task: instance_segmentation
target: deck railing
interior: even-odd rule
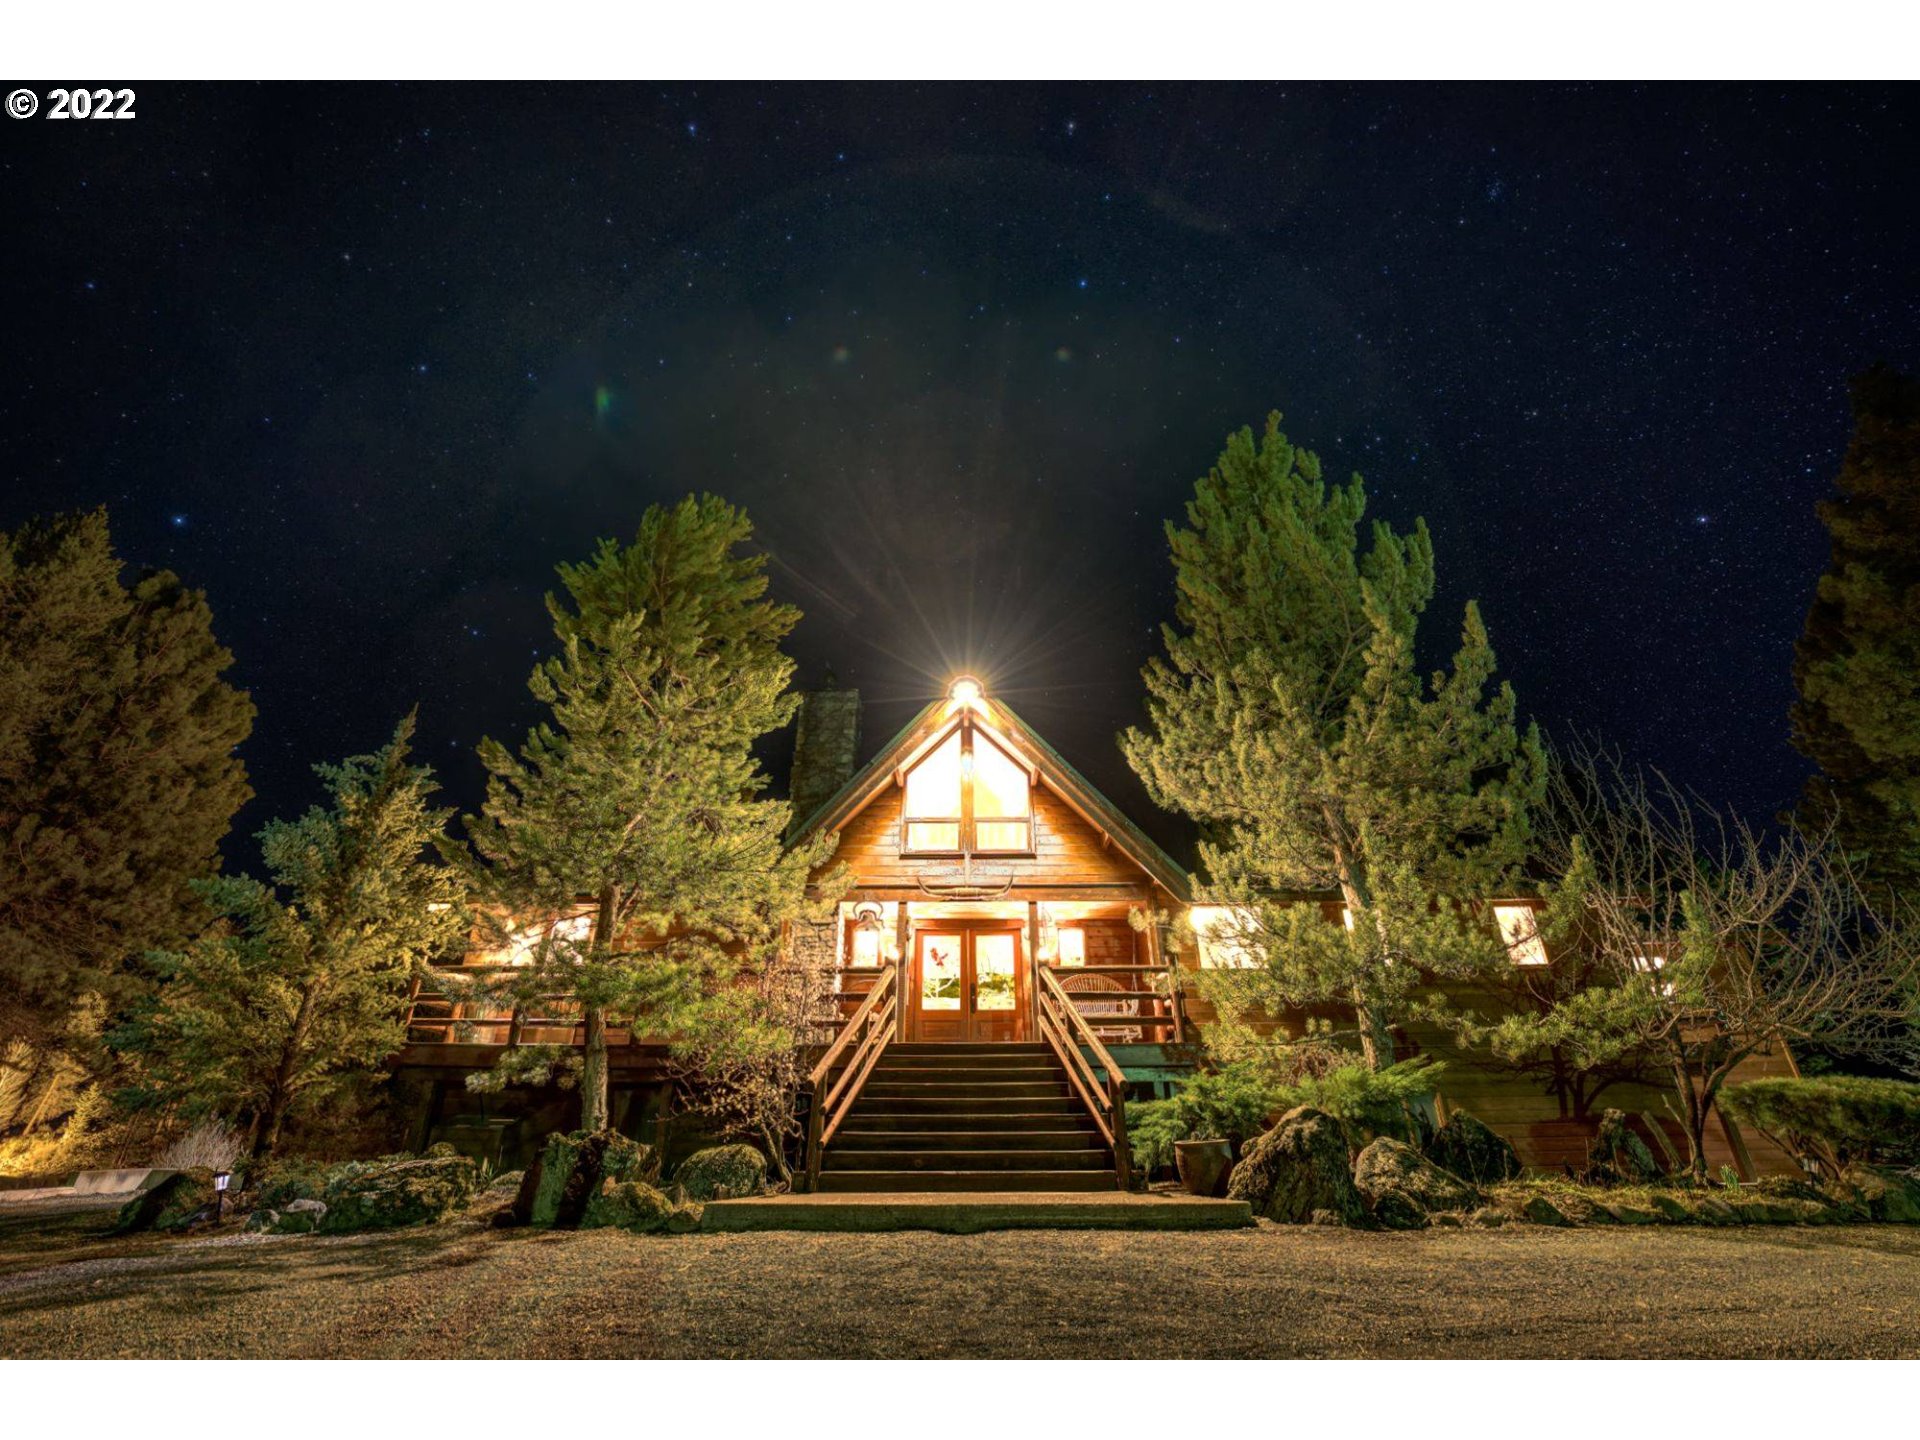
[[[809,1191],[817,1187],[825,1148],[843,1123],[896,1030],[900,1002],[898,965],[892,962],[882,966],[860,1004],[815,1065],[801,1088],[808,1098],[806,1151],[804,1170]]]
[[[1118,1186],[1124,1191],[1131,1187],[1131,1162],[1125,1115],[1125,1075],[1096,1034],[1088,1018],[1080,1012],[1052,966],[1039,968],[1038,1014],[1040,1034],[1066,1070],[1071,1088],[1087,1109],[1104,1139],[1111,1147]]]

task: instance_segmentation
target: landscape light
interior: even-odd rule
[[[960,705],[970,707],[977,705],[982,697],[982,688],[979,682],[971,676],[963,675],[955,679],[950,686],[949,698]]]

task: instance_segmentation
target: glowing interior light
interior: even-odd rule
[[[982,689],[978,681],[969,676],[962,676],[955,679],[950,686],[949,698],[960,705],[970,707],[976,705],[982,699]]]

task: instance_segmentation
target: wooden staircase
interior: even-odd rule
[[[1009,1192],[1113,1191],[1118,1185],[1113,1150],[1073,1088],[1057,1054],[1045,1043],[897,1043],[887,1045],[825,1149],[817,1186],[820,1192]]]

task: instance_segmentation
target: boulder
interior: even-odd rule
[[[311,1233],[321,1228],[321,1223],[328,1211],[328,1207],[323,1201],[308,1199],[297,1199],[290,1202],[279,1212],[277,1222],[273,1228],[275,1233],[288,1234]]]
[[[674,1209],[661,1191],[641,1181],[607,1178],[589,1202],[579,1222],[579,1229],[618,1228],[646,1234],[665,1228]]]
[[[1506,1212],[1496,1206],[1483,1206],[1473,1211],[1467,1218],[1469,1224],[1476,1228],[1499,1228],[1505,1225],[1509,1218]]]
[[[541,1228],[573,1228],[580,1224],[591,1201],[609,1179],[617,1183],[641,1176],[651,1155],[650,1148],[615,1132],[577,1132],[551,1135],[534,1165],[526,1172],[511,1208],[521,1222]]]
[[[1719,1226],[1739,1223],[1739,1218],[1725,1202],[1713,1196],[1700,1195],[1692,1198],[1690,1209],[1693,1217],[1698,1223]]]
[[[268,1208],[260,1207],[250,1212],[245,1225],[246,1231],[269,1232],[274,1229],[280,1218],[279,1212]]]
[[[1652,1209],[1621,1202],[1608,1202],[1604,1208],[1615,1222],[1627,1225],[1650,1225],[1660,1223],[1661,1215]]]
[[[1428,1157],[1444,1170],[1475,1185],[1485,1186],[1520,1177],[1522,1168],[1513,1145],[1470,1114],[1456,1110],[1435,1133],[1426,1150]]]
[[[1603,1181],[1615,1177],[1632,1184],[1643,1184],[1664,1178],[1664,1172],[1645,1143],[1627,1127],[1627,1117],[1622,1110],[1608,1109],[1603,1113],[1590,1148],[1590,1157],[1596,1179]]]
[[[1466,1217],[1459,1211],[1441,1211],[1432,1214],[1427,1217],[1429,1225],[1438,1228],[1462,1228],[1466,1222]]]
[[[675,1205],[668,1216],[665,1229],[670,1233],[679,1234],[693,1232],[700,1227],[703,1217],[703,1207],[697,1204],[686,1203]]]
[[[1377,1219],[1393,1228],[1411,1228],[1401,1222],[1408,1208],[1422,1216],[1437,1210],[1456,1210],[1476,1207],[1482,1198],[1476,1188],[1436,1165],[1409,1144],[1384,1136],[1366,1145],[1354,1164],[1354,1185],[1372,1206]],[[1390,1210],[1395,1220],[1386,1217]]]
[[[478,1175],[476,1163],[464,1157],[446,1156],[402,1160],[349,1174],[329,1184],[324,1211],[316,1216],[317,1228],[330,1234],[396,1228],[436,1222],[470,1202],[477,1190]]]
[[[111,1233],[120,1234],[147,1231],[170,1231],[184,1229],[216,1205],[213,1171],[205,1168],[196,1168],[171,1173],[146,1190],[137,1193],[121,1206]]]
[[[1550,1226],[1567,1227],[1572,1223],[1560,1209],[1545,1196],[1536,1194],[1527,1198],[1522,1207],[1522,1217],[1531,1222]]]
[[[1373,1219],[1381,1228],[1389,1230],[1412,1230],[1426,1228],[1428,1221],[1427,1211],[1404,1191],[1389,1189],[1381,1192],[1372,1204]]]
[[[1682,1201],[1672,1195],[1661,1193],[1655,1193],[1650,1198],[1649,1203],[1662,1220],[1671,1223],[1684,1223],[1694,1218],[1693,1213]]]
[[[1280,1122],[1248,1145],[1228,1184],[1228,1197],[1248,1201],[1256,1215],[1283,1223],[1307,1223],[1317,1210],[1325,1210],[1347,1225],[1369,1225],[1371,1212],[1355,1184],[1350,1170],[1347,1137],[1339,1121],[1322,1111],[1304,1106],[1289,1111]]]
[[[765,1191],[766,1160],[757,1148],[745,1144],[730,1144],[697,1151],[680,1165],[674,1177],[688,1199],[697,1202],[759,1195]]]

